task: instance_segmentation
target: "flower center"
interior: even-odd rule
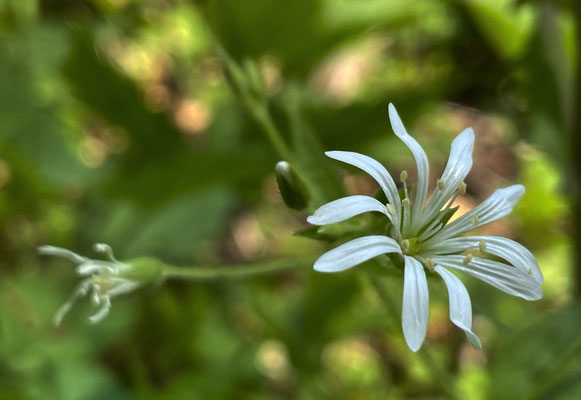
[[[400,245],[404,254],[412,256],[417,254],[420,251],[421,247],[421,242],[419,238],[415,237],[410,237],[412,238],[405,239],[401,241]]]

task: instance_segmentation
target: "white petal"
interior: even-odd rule
[[[88,262],[86,262],[77,266],[77,273],[80,275],[90,275],[100,271],[104,269],[104,267],[98,263],[92,262],[89,259]]]
[[[415,139],[408,134],[394,106],[390,103],[388,107],[389,116],[392,128],[394,132],[408,147],[414,156],[417,166],[417,172],[418,180],[412,216],[413,220],[417,220],[417,216],[422,212],[426,200],[428,188],[429,170],[429,166],[427,157],[423,149]]]
[[[376,235],[378,236],[367,236],[355,239],[341,245],[334,249],[329,251],[321,256],[314,264],[314,269],[321,272],[337,272],[345,270],[377,256],[381,254],[390,253],[401,253],[400,247],[395,240],[386,236]]]
[[[76,269],[78,274],[82,276],[86,276],[103,271],[106,271],[115,276],[118,272],[115,267],[118,265],[122,265],[121,263],[117,264],[112,264],[111,262],[96,260],[87,259],[85,263],[78,265]]]
[[[472,321],[472,313],[470,297],[463,283],[453,274],[441,266],[437,265],[434,269],[443,279],[447,287],[449,295],[449,308],[450,320],[457,326],[464,331],[470,343],[477,348],[481,348],[481,344],[479,338],[471,331]]]
[[[101,306],[96,313],[89,317],[89,321],[94,324],[99,322],[103,320],[108,314],[110,310],[111,306],[111,301],[109,296],[103,296],[103,302]]]
[[[343,221],[361,213],[372,211],[380,212],[389,217],[387,209],[381,202],[370,196],[354,195],[333,201],[322,206],[313,213],[313,215],[306,218],[308,222],[315,225],[323,225]]]
[[[90,278],[82,281],[77,287],[69,298],[57,311],[53,319],[54,325],[59,326],[63,319],[65,315],[69,312],[72,307],[74,303],[78,298],[86,295],[88,290],[92,283],[92,281]]]
[[[109,245],[102,243],[96,243],[94,246],[95,251],[105,254],[110,261],[114,262],[118,262],[118,261],[115,257],[112,249]]]
[[[137,289],[141,284],[141,283],[128,280],[120,278],[112,278],[113,282],[115,282],[115,287],[108,291],[107,295],[112,298],[116,296],[128,293],[133,291]]]
[[[409,348],[415,352],[420,348],[425,336],[427,328],[429,313],[429,299],[427,283],[425,272],[421,263],[413,257],[405,256],[404,283],[402,310],[402,326],[405,340]]]
[[[541,285],[544,281],[543,275],[533,254],[527,248],[516,242],[507,238],[496,236],[468,236],[448,239],[438,243],[426,249],[426,251],[442,254],[460,252],[469,249],[478,249],[480,242],[484,242],[486,246],[486,252],[500,257],[509,262],[513,266],[530,275]]]
[[[524,186],[520,185],[513,185],[506,188],[498,189],[483,202],[473,209],[456,220],[447,225],[435,235],[424,243],[425,246],[429,246],[450,237],[456,236],[471,230],[478,226],[482,226],[502,218],[510,213],[515,205],[524,193]],[[473,217],[478,217],[478,224],[474,225]]]
[[[446,256],[433,256],[432,260],[437,264],[460,271],[479,279],[509,294],[529,300],[539,300],[542,296],[542,290],[538,282],[527,273],[517,268],[498,262],[486,259],[475,257],[472,258],[468,265],[463,265],[464,256],[458,255],[450,255]]]
[[[459,184],[464,180],[472,166],[472,155],[474,144],[474,133],[472,128],[468,128],[463,131],[452,141],[450,155],[445,169],[442,175],[441,179],[444,183],[444,188],[435,190],[433,195],[428,204],[424,217],[430,221],[436,214],[448,201],[457,189]]]
[[[38,248],[39,254],[44,255],[52,255],[62,257],[67,259],[73,262],[78,264],[83,263],[89,260],[85,257],[79,255],[67,249],[62,248],[48,245],[43,245]]]
[[[394,206],[397,216],[397,221],[401,221],[401,202],[397,188],[397,187],[391,176],[384,166],[374,159],[368,156],[354,152],[338,151],[329,151],[324,153],[329,157],[339,161],[341,161],[359,168],[368,173],[379,184],[386,196],[390,204]]]

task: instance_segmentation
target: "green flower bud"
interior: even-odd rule
[[[275,173],[279,189],[284,202],[290,208],[297,210],[304,210],[308,204],[309,199],[309,195],[305,185],[290,164],[285,161],[281,161],[276,164]]]

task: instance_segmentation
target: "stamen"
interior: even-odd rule
[[[471,217],[471,222],[472,222],[474,226],[478,226],[479,222],[479,218],[476,214]]]
[[[402,205],[404,210],[402,221],[402,225],[401,229],[403,234],[406,235],[407,233],[408,228],[411,224],[411,216],[410,207],[411,203],[408,197],[407,196],[407,188],[406,190],[406,196],[407,197],[402,200]],[[405,190],[405,185],[404,188]]]
[[[409,202],[409,197],[408,192],[406,180],[407,180],[408,174],[406,170],[403,170],[400,174],[400,181],[402,182],[403,186],[405,199],[403,200],[408,199]]]
[[[386,206],[387,210],[390,215],[395,216],[395,207],[391,204],[386,204]]]
[[[486,251],[486,242],[484,240],[480,240],[478,244],[479,250],[483,253],[487,252]]]
[[[410,240],[406,239],[401,242],[401,247],[404,253],[407,253],[409,250],[409,245],[410,247],[409,241]]]
[[[439,190],[443,190],[445,186],[445,184],[443,180],[441,179],[437,179],[437,187]]]
[[[467,186],[463,181],[459,183],[458,187],[458,191],[459,195],[463,195],[465,194],[467,189]]]
[[[400,174],[400,181],[403,183],[405,183],[407,179],[408,175],[407,171],[406,170],[402,170]]]
[[[467,254],[462,261],[462,263],[465,267],[466,266],[472,261],[472,257],[473,258],[471,254]]]
[[[433,272],[435,268],[435,264],[433,260],[431,258],[427,258],[426,260],[426,264],[429,270]]]
[[[531,275],[532,275],[532,270],[530,267],[528,270],[528,274]]]

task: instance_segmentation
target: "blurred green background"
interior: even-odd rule
[[[577,1],[445,0],[294,0],[0,0],[0,399],[350,399],[581,399],[581,237],[580,165],[581,129],[579,70],[581,8]],[[218,266],[300,257],[308,261],[329,247],[292,234],[305,226],[305,214],[288,210],[281,200],[272,171],[280,159],[226,75],[224,54],[259,73],[274,122],[292,145],[303,165],[322,171],[316,179],[326,189],[316,205],[340,197],[341,191],[325,173],[340,177],[350,193],[371,194],[378,188],[368,177],[324,159],[323,150],[349,150],[370,154],[396,174],[405,167],[413,177],[415,168],[410,152],[395,138],[387,121],[386,104],[393,101],[407,126],[429,155],[434,181],[445,165],[452,138],[468,125],[476,130],[475,162],[461,206],[472,207],[498,187],[521,182],[528,190],[512,215],[481,230],[517,239],[534,253],[545,275],[543,300],[529,304],[464,276],[473,301],[474,330],[483,339],[483,351],[474,350],[448,319],[447,293],[441,281],[430,281],[430,323],[424,347],[415,355],[404,344],[399,320],[387,314],[366,272],[359,268],[337,275],[316,274],[308,263],[272,276],[207,282],[171,281],[114,300],[110,316],[101,325],[88,325],[89,300],[80,301],[57,329],[50,320],[76,284],[73,266],[62,260],[37,257],[36,246],[52,243],[91,257],[93,242],[110,243],[120,259],[150,255],[178,265]],[[384,277],[380,281],[397,302],[401,302],[401,277]]]

